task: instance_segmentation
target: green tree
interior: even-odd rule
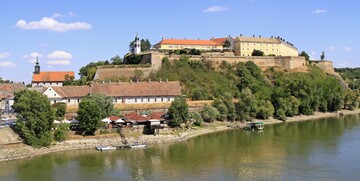
[[[305,60],[308,61],[309,61],[310,57],[305,51],[303,51],[298,55],[301,56],[305,57]]]
[[[103,94],[91,94],[91,95],[86,98],[88,98],[95,101],[98,106],[99,106],[101,111],[100,112],[100,116],[102,119],[113,115],[117,112],[114,109],[113,98],[105,95]]]
[[[223,46],[225,48],[229,48],[231,45],[230,41],[226,40],[225,39]]]
[[[110,59],[112,65],[118,65],[122,64],[122,60],[119,55],[117,55],[113,57]]]
[[[174,101],[172,102],[168,111],[171,119],[171,121],[170,123],[174,126],[180,126],[181,123],[185,123],[186,124],[188,120],[189,114],[188,106],[184,97],[178,96],[180,97],[176,97]]]
[[[53,110],[46,96],[36,91],[22,90],[22,91],[15,93],[14,103],[13,108],[17,114],[16,129],[21,137],[24,138],[24,142],[34,147],[39,147],[46,146],[50,145],[52,141],[50,131],[52,127],[55,115]]]
[[[66,104],[61,102],[57,103],[56,103],[52,105],[53,109],[54,107],[56,111],[56,117],[59,118],[63,118],[66,112]]]
[[[141,39],[140,43],[141,41],[141,50],[142,52],[147,51],[151,49],[151,44],[149,40],[147,38],[146,40],[142,39]]]
[[[65,79],[63,85],[63,86],[76,85],[76,82],[74,76],[71,76],[67,74],[65,75]]]
[[[213,106],[205,105],[203,108],[203,109],[200,114],[201,114],[201,115],[204,120],[204,121],[208,122],[212,122],[216,120],[218,118],[220,114],[218,110],[214,107]]]
[[[79,122],[79,125],[84,135],[94,135],[98,127],[102,125],[101,124],[100,120],[104,117],[102,117],[102,111],[101,107],[98,103],[94,98],[86,97],[79,103],[79,105],[77,113],[77,118]]]
[[[254,49],[251,56],[264,56],[264,52],[263,51]]]
[[[322,61],[323,59],[324,61],[325,57],[324,51],[323,51],[320,57]]]
[[[199,112],[192,112],[189,114],[190,120],[191,118],[195,126],[201,126],[203,122],[203,118],[201,116]]]
[[[245,88],[240,94],[239,98],[239,102],[236,104],[236,108],[238,115],[238,116],[241,121],[245,120],[248,121],[252,121],[253,119],[256,115],[256,108],[257,110],[256,103],[256,99],[249,88]]]
[[[190,50],[188,54],[191,55],[201,55],[201,51],[194,48]]]

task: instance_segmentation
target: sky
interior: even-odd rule
[[[156,44],[163,38],[207,39],[242,35],[244,36],[261,35],[262,37],[281,36],[296,46],[299,52],[306,51],[314,59],[319,59],[323,50],[325,54],[325,59],[333,61],[335,67],[360,67],[359,59],[360,55],[359,35],[360,31],[359,11],[360,1],[354,0],[290,0],[165,0],[145,0],[129,1],[107,0],[15,0],[7,1],[0,1],[0,78],[20,82],[31,83],[35,60],[38,56],[42,71],[74,71],[77,79],[79,69],[92,61],[107,60],[117,55],[121,57],[129,51],[129,43],[134,40],[137,33],[141,39],[149,39],[152,44]]]

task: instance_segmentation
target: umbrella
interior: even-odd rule
[[[121,119],[119,119],[114,122],[116,123],[125,123],[125,121]]]
[[[100,121],[108,124],[112,121],[108,118],[106,118]]]
[[[72,124],[78,124],[80,122],[78,120],[74,119],[69,122]]]

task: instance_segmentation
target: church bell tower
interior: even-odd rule
[[[133,51],[135,52],[132,52],[136,55],[140,53],[141,53],[141,43],[139,38],[138,35],[136,35],[134,44],[134,48]]]
[[[40,67],[38,59],[38,56],[36,59],[36,63],[35,67],[34,74],[40,74]]]

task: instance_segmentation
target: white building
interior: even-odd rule
[[[136,104],[157,103],[161,103],[172,102],[176,97],[181,95],[181,89],[180,85],[178,81],[171,81],[169,82],[133,82],[111,83],[94,83],[90,86],[71,86],[57,87],[55,86],[46,88],[43,92],[49,99],[52,104],[59,102],[63,102],[69,105],[78,105],[82,98],[90,94],[104,94],[113,98],[113,104]]]

